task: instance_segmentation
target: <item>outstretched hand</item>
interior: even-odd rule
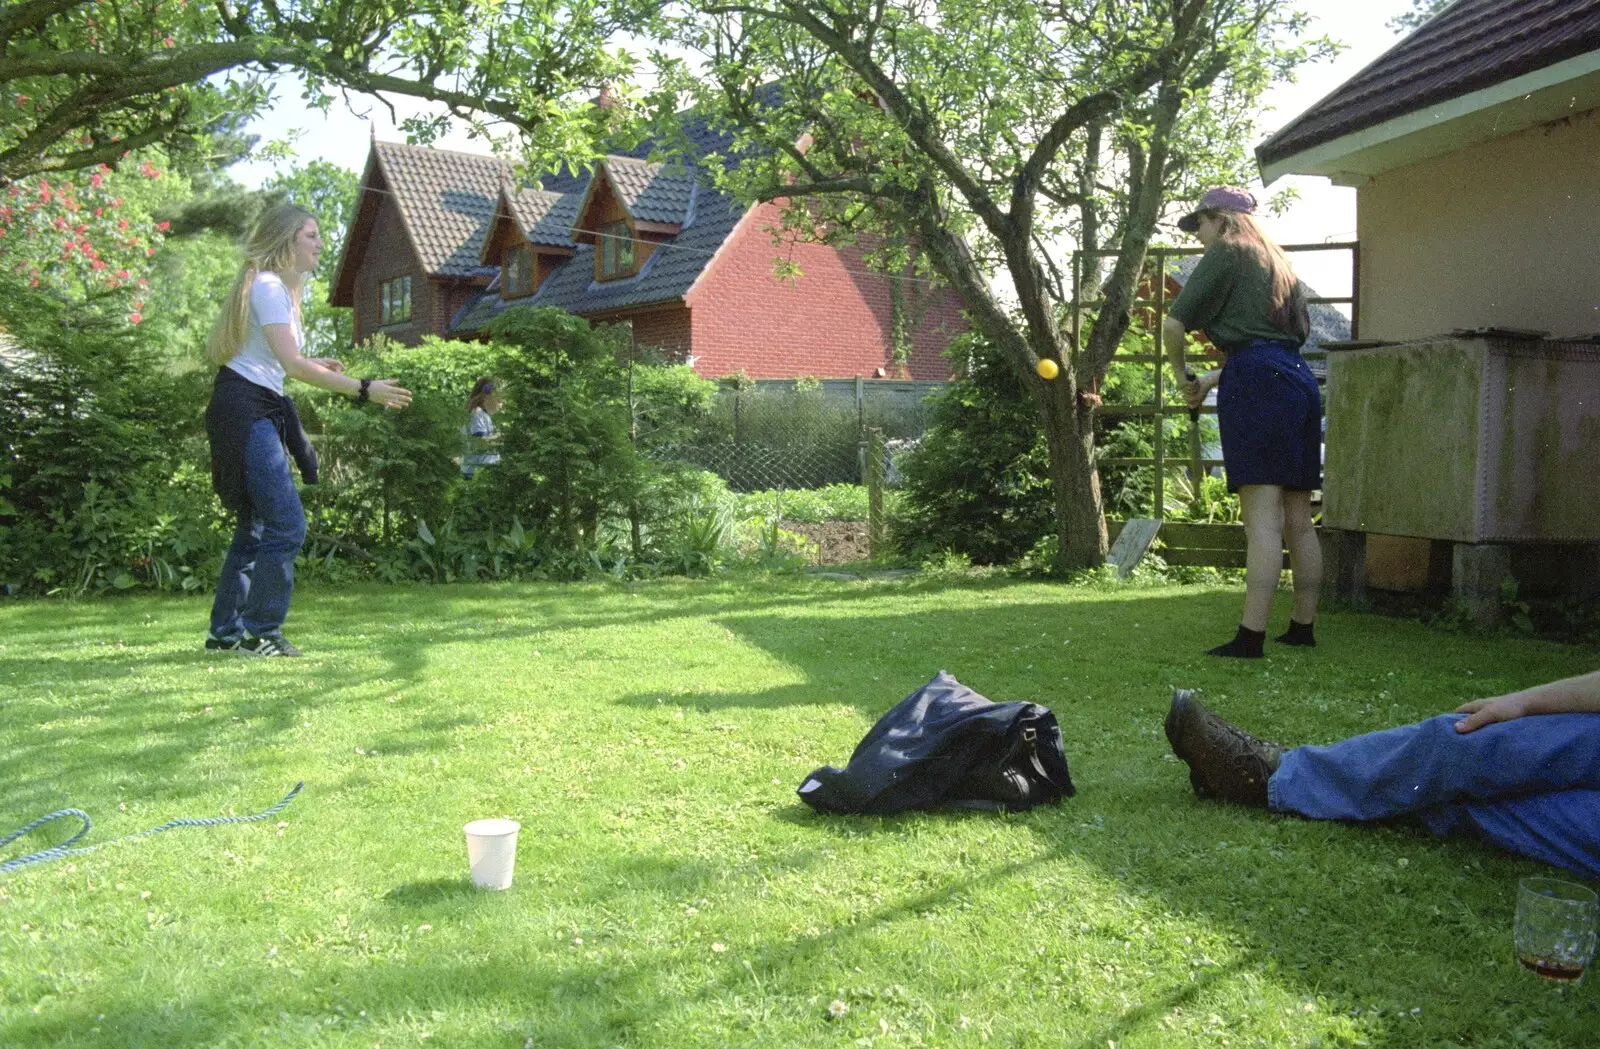
[[[400,386],[392,379],[372,380],[368,388],[368,396],[371,401],[393,410],[404,409],[410,405],[412,398],[411,392]]]
[[[1528,712],[1525,700],[1516,694],[1469,701],[1457,708],[1457,713],[1464,713],[1470,716],[1456,723],[1455,728],[1458,733],[1468,733],[1491,723],[1509,721],[1525,716]]]

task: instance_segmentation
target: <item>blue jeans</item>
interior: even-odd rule
[[[1441,836],[1458,833],[1480,836],[1512,851],[1600,880],[1600,713],[1526,716],[1459,735],[1452,726],[1465,715],[1444,714],[1419,723],[1362,735],[1323,747],[1308,746],[1289,750],[1267,785],[1270,809],[1316,819],[1367,821],[1407,816]]]
[[[211,634],[222,639],[238,639],[245,630],[254,637],[280,631],[288,612],[293,586],[295,560],[305,539],[306,520],[300,499],[292,479],[287,454],[274,422],[262,418],[252,425],[244,450],[244,478],[251,502],[251,514],[241,516],[224,562],[211,615]]]

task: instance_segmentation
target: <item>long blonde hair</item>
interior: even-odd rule
[[[244,261],[239,274],[207,341],[206,356],[211,363],[222,366],[238,354],[248,334],[251,289],[258,272],[267,271],[282,274],[289,272],[294,264],[293,241],[308,221],[316,221],[315,215],[295,204],[285,203],[268,208],[243,246]],[[299,313],[301,292],[298,282],[288,282],[295,312]]]
[[[1200,211],[1201,216],[1219,219],[1218,238],[1248,251],[1268,274],[1273,325],[1285,331],[1298,333],[1303,339],[1307,333],[1301,329],[1308,326],[1303,318],[1306,303],[1297,293],[1299,282],[1285,253],[1265,235],[1252,215],[1241,212],[1222,209]]]

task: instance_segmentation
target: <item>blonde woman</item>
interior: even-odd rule
[[[389,380],[360,380],[344,375],[338,360],[301,356],[304,340],[300,303],[305,278],[317,265],[323,245],[315,217],[303,209],[287,203],[268,209],[245,244],[243,267],[208,341],[207,358],[219,366],[206,416],[214,486],[225,508],[238,514],[238,524],[220,576],[205,647],[263,656],[300,656],[300,652],[281,633],[292,595],[294,563],[305,537],[306,519],[287,461],[292,453],[307,484],[316,482],[316,458],[282,385],[286,376],[327,390],[396,409],[408,406],[412,395]]]
[[[1198,208],[1178,221],[1179,229],[1195,234],[1206,250],[1163,323],[1163,338],[1175,372],[1190,379],[1184,390],[1190,408],[1198,408],[1212,388],[1219,390],[1217,403],[1228,489],[1238,493],[1247,537],[1246,603],[1235,639],[1208,652],[1214,656],[1261,658],[1271,603],[1280,575],[1283,542],[1289,546],[1294,585],[1294,607],[1288,631],[1276,639],[1289,645],[1314,646],[1314,623],[1322,570],[1321,553],[1312,520],[1310,494],[1321,485],[1320,438],[1321,397],[1315,379],[1299,352],[1310,331],[1306,294],[1283,252],[1264,235],[1253,216],[1257,201],[1247,189],[1221,186],[1205,192]],[[1224,366],[1197,379],[1189,377],[1184,357],[1185,332],[1200,329],[1226,354]]]

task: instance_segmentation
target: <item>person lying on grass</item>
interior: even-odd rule
[[[1198,795],[1314,819],[1370,821],[1406,818],[1439,835],[1476,834],[1515,853],[1600,879],[1600,671],[1500,696],[1475,700],[1422,722],[1361,735],[1329,745],[1285,749],[1244,732],[1206,709],[1190,690],[1175,690],[1164,728],[1173,752],[1190,767],[1191,784]]]

